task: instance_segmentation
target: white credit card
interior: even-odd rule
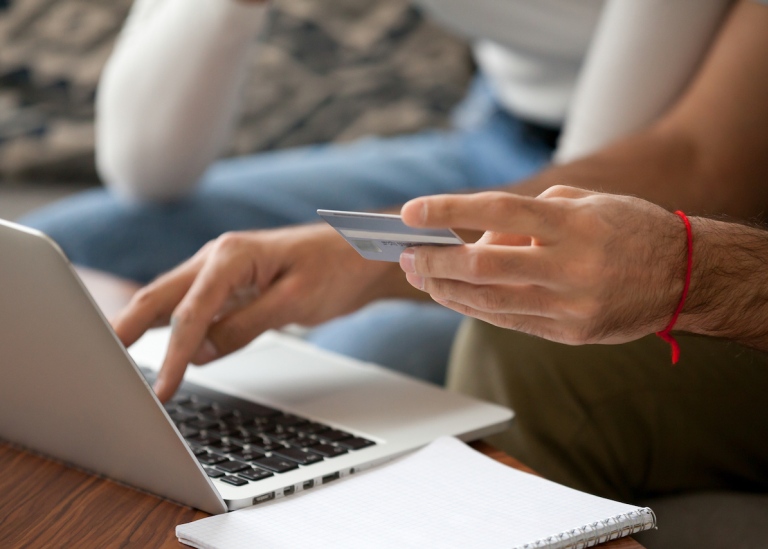
[[[398,262],[401,252],[409,247],[425,245],[461,245],[465,242],[450,229],[422,229],[410,227],[404,224],[398,215],[326,210],[316,210],[319,215],[338,231],[340,235],[366,259],[383,261]]]

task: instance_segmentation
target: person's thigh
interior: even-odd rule
[[[227,231],[267,228],[319,220],[316,208],[347,209],[375,209],[398,204],[420,194],[447,192],[464,187],[467,181],[460,166],[455,134],[434,132],[400,138],[371,140],[343,146],[319,146],[221,161],[212,166],[194,192],[180,199],[165,203],[128,202],[103,189],[90,190],[37,211],[20,221],[24,224],[44,231],[58,243],[74,263],[106,271],[140,282],[146,282],[194,254],[203,244]]]
[[[763,435],[768,432],[768,408],[763,395],[768,383],[768,355],[723,341],[681,334],[681,360],[672,367],[669,347],[653,336],[626,345],[573,347],[549,342],[472,320],[462,325],[452,354],[448,382],[451,388],[511,407],[516,413],[511,429],[490,439],[493,443],[533,467],[548,478],[600,495],[631,501],[651,496],[703,489],[768,490],[768,448]]]

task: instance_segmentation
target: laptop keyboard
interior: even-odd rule
[[[375,445],[373,441],[333,427],[273,408],[257,404],[184,382],[178,392],[164,407],[206,472],[210,477],[235,486],[242,486],[302,467],[309,467],[319,462]],[[156,373],[142,367],[142,372],[151,384]]]

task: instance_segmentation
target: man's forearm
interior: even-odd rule
[[[652,128],[621,141],[585,158],[565,164],[554,166],[521,183],[505,186],[503,190],[535,197],[553,185],[567,185],[602,192],[637,196],[660,205],[670,210],[680,209],[691,215],[724,214],[747,220],[763,213],[768,202],[768,186],[762,182],[761,165],[748,173],[740,173],[736,169],[731,176],[720,175],[729,168],[711,170],[701,163],[700,157],[706,153],[695,140],[682,133],[656,128]]]
[[[700,218],[691,218],[694,242],[692,276],[691,285],[686,304],[675,328],[695,333],[729,339],[768,352],[768,232],[747,226]]]

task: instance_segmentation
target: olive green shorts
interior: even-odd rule
[[[693,335],[677,335],[682,350],[679,364],[672,366],[669,346],[654,336],[617,346],[590,345],[578,347],[557,344],[472,320],[465,320],[458,334],[450,363],[448,384],[451,389],[512,408],[516,414],[512,427],[488,441],[529,465],[547,478],[596,494],[631,502],[653,496],[702,489],[768,491],[768,355],[732,343]]]

